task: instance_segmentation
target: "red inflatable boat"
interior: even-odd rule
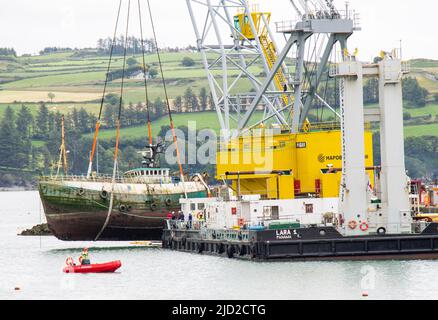
[[[100,264],[82,265],[74,265],[72,266],[68,265],[64,267],[63,272],[66,273],[112,273],[119,269],[122,265],[121,261],[114,261],[112,262]]]

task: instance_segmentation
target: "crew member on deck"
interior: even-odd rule
[[[79,260],[81,264],[82,265],[90,265],[91,263],[89,256],[88,249],[89,248],[84,248],[80,257],[79,256]]]
[[[193,217],[192,213],[190,211],[188,218],[188,228],[191,229],[192,229]]]

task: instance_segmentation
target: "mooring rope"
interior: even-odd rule
[[[148,131],[149,145],[151,146],[153,145],[152,128],[151,126],[150,109],[148,93],[148,88],[146,70],[145,53],[145,49],[143,31],[143,27],[141,13],[141,9],[140,0],[138,0],[138,5],[139,19],[140,29],[141,41],[142,51],[143,69],[144,77],[145,97],[145,101],[147,112],[147,119]]]
[[[102,228],[96,237],[94,241],[98,241],[98,240],[107,227],[109,223],[114,203],[114,195],[118,165],[118,156],[120,136],[120,131],[121,113],[123,102],[123,95],[124,85],[126,66],[126,62],[128,39],[129,24],[130,12],[130,5],[131,1],[128,0],[128,7],[126,28],[125,37],[125,44],[123,62],[122,80],[121,85],[120,97],[118,117],[116,124],[116,143],[114,155],[114,162],[112,182],[111,189],[111,193],[110,204],[106,220]]]
[[[91,172],[92,172],[93,162],[96,150],[98,137],[101,123],[100,122],[102,117],[103,109],[107,87],[109,79],[109,75],[111,68],[113,53],[116,40],[119,21],[122,2],[122,0],[120,0],[119,4],[114,33],[112,41],[110,50],[110,54],[104,86],[100,107],[98,119],[96,123],[95,133],[94,135],[92,148],[90,156],[89,165],[87,173],[87,178],[90,178]]]
[[[185,182],[184,173],[182,166],[181,158],[178,143],[177,137],[175,131],[173,119],[168,96],[167,88],[164,75],[160,52],[158,47],[157,38],[152,12],[149,0],[147,0],[149,15],[153,33],[155,46],[160,70],[162,83],[167,107],[170,124],[172,134],[176,152],[177,160],[179,168],[180,175],[183,186],[185,196],[186,200],[188,198],[187,193],[185,186]]]

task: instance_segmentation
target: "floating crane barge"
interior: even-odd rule
[[[192,5],[201,1],[187,1],[198,40],[198,49],[204,56],[214,101],[224,130],[230,129],[229,112],[234,108],[227,85],[227,61],[254,48],[264,60],[267,73],[263,80],[246,74],[253,83],[256,94],[248,98],[251,102],[242,116],[238,115],[238,135],[225,136],[218,158],[217,179],[223,179],[226,185],[215,198],[195,199],[181,199],[185,221],[168,221],[163,236],[163,247],[172,250],[262,261],[279,260],[438,259],[438,224],[417,219],[411,203],[410,180],[406,175],[403,128],[402,77],[410,70],[395,50],[390,53],[381,52],[381,61],[370,64],[363,63],[347,51],[347,39],[358,27],[356,13],[337,11],[331,0],[326,6],[314,8],[316,1],[300,1],[303,8],[291,1],[299,16],[298,21],[278,24],[276,30],[285,34],[287,45],[279,55],[266,19],[270,14],[251,11],[246,0],[235,1],[227,7],[227,0],[213,6],[211,0],[205,3],[213,29],[218,33],[218,16],[229,19],[235,45],[226,47],[218,34],[219,46],[205,45],[206,33],[198,30]],[[314,99],[323,100],[317,93],[319,83],[326,69],[329,78],[339,80],[340,104],[339,114],[327,102],[323,104],[339,115],[340,129],[323,127],[315,131],[307,119],[308,112]],[[316,34],[326,34],[328,39],[320,61],[310,75],[313,81],[307,81],[303,70],[306,41]],[[379,108],[371,110],[363,107],[363,81],[371,77],[377,78],[379,83]],[[274,118],[278,121],[280,129],[267,139],[265,127],[246,128],[253,113],[261,105],[265,105],[265,119],[257,125]],[[206,57],[207,50],[218,50],[224,74],[222,93],[225,97],[217,97],[217,84]],[[380,123],[381,166],[373,167],[372,143],[367,125],[371,122]],[[243,163],[244,154],[258,153],[272,158],[267,168]],[[289,76],[285,58],[295,43],[297,47],[295,77]],[[261,142],[258,150],[246,151],[244,132],[253,132],[250,138]],[[343,53],[341,63],[329,63],[329,57],[336,43],[340,44]],[[240,2],[243,10],[232,18],[228,12]],[[292,122],[284,122],[283,111],[289,108]],[[234,157],[240,161],[234,163],[223,161]],[[284,81],[288,81],[283,90],[279,88]]]

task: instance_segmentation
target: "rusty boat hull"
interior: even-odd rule
[[[110,203],[112,186],[109,182],[90,182],[83,180],[54,180],[46,178],[40,180],[39,187],[40,196],[49,228],[55,237],[64,241],[124,241],[141,240],[148,241],[161,240],[166,219],[169,212],[178,212],[180,208],[179,200],[184,194],[179,184],[156,185],[132,184],[121,183],[114,185],[113,208],[110,214],[107,226],[104,228],[108,215]],[[207,192],[201,183],[189,182],[185,186],[188,197],[192,198],[207,197]]]

